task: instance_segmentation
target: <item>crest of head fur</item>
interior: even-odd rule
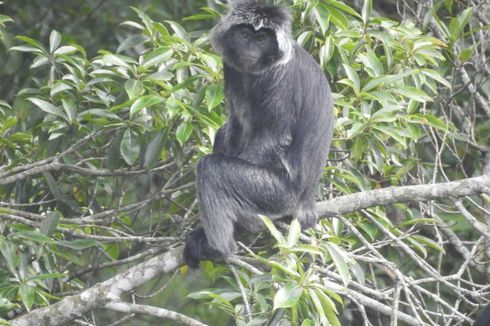
[[[223,46],[221,42],[223,34],[234,25],[243,24],[247,24],[252,26],[256,30],[263,28],[271,29],[275,32],[279,48],[282,53],[281,58],[277,64],[283,64],[288,62],[291,57],[293,49],[293,43],[291,35],[291,17],[289,12],[286,8],[278,6],[271,6],[263,4],[256,0],[237,0],[231,2],[231,7],[229,11],[213,29],[211,33],[211,43],[216,52],[222,55],[223,51]]]

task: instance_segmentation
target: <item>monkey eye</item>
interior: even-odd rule
[[[256,38],[257,42],[262,45],[265,41],[265,36],[263,35],[258,35]]]
[[[240,34],[241,39],[247,40],[249,37],[249,35],[247,33],[243,32]]]

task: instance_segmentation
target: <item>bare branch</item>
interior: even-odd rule
[[[49,171],[68,171],[91,176],[103,177],[108,176],[122,176],[137,175],[161,171],[162,170],[167,168],[174,163],[165,164],[152,169],[132,170],[124,169],[114,170],[114,171],[103,169],[94,169],[84,168],[74,165],[58,163],[59,162],[46,162],[46,164],[30,168],[9,176],[5,177],[0,180],[0,185],[7,185],[34,175]]]
[[[172,320],[186,325],[193,326],[207,326],[207,325],[189,317],[185,315],[172,311],[165,309],[147,305],[136,304],[132,304],[124,302],[118,301],[120,302],[112,302],[105,305],[106,308],[117,311],[128,313],[132,313],[143,314],[152,316],[160,318]]]
[[[129,291],[145,283],[154,278],[170,272],[174,270],[182,265],[182,255],[183,247],[179,247],[171,250],[132,267],[126,271],[115,276],[103,282],[97,284],[85,290],[78,294],[64,298],[60,301],[50,306],[35,310],[9,322],[15,326],[29,326],[33,325],[42,326],[46,326],[67,325],[69,321],[83,314],[108,303],[112,301],[118,300],[123,292]]]
[[[365,191],[339,197],[329,200],[317,203],[317,212],[322,216],[332,216],[355,212],[369,207],[378,206],[382,206],[394,203],[415,201],[423,201],[453,197],[456,198],[484,193],[490,194],[490,175],[484,175],[482,176],[465,179],[458,181],[426,185],[420,185],[396,187],[389,187],[380,189]]]

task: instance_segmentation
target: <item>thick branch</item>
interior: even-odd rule
[[[490,194],[490,174],[477,177],[452,182],[424,185],[420,185],[396,187],[391,187],[361,192],[343,196],[317,203],[317,211],[320,216],[331,216],[355,212],[369,207],[386,205],[400,202],[423,201],[453,197],[456,198],[484,193]]]
[[[69,321],[87,312],[105,305],[110,302],[119,300],[122,293],[133,289],[159,276],[170,272],[182,265],[182,247],[178,247],[160,255],[154,257],[147,261],[134,266],[127,270],[78,294],[64,298],[60,301],[47,307],[35,310],[9,322],[15,326],[29,326],[33,325],[42,326],[69,325]]]

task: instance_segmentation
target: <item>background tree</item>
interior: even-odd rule
[[[293,10],[295,39],[318,60],[332,84],[337,119],[334,146],[318,194],[318,210],[324,218],[316,229],[302,234],[296,223],[274,225],[264,217],[268,230],[253,242],[242,244],[243,252],[230,261],[235,267],[205,262],[199,272],[188,272],[181,264],[181,244],[198,220],[194,186],[194,166],[199,157],[210,152],[214,134],[225,119],[220,58],[210,50],[207,33],[224,8],[218,1],[143,1],[138,8],[128,9],[129,3],[110,1],[74,1],[67,3],[49,0],[32,2],[9,2],[0,7],[0,76],[0,315],[14,325],[62,325],[155,324],[164,319],[191,325],[224,325],[230,318],[240,325],[262,325],[270,321],[286,325],[468,325],[475,311],[488,302],[490,267],[490,123],[488,28],[489,4],[484,1],[350,1],[281,1]]]

